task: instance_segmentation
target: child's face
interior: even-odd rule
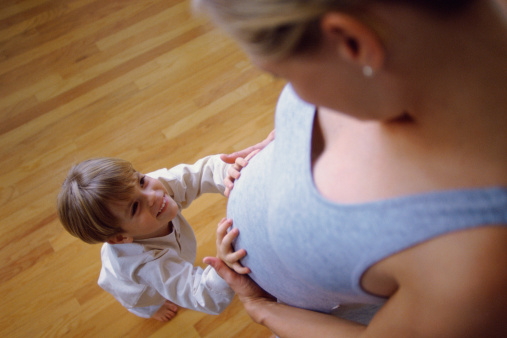
[[[170,232],[169,223],[177,215],[178,207],[175,201],[168,195],[167,191],[161,182],[157,179],[152,178],[140,173],[136,173],[137,177],[137,183],[135,187],[134,192],[128,201],[120,201],[111,203],[110,207],[111,211],[120,221],[120,227],[125,231],[121,233],[125,240],[109,241],[116,243],[125,243],[133,240],[150,238],[164,236]]]

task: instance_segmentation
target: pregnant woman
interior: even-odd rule
[[[507,179],[507,12],[504,0],[409,1],[383,0],[195,0],[198,6],[237,40],[257,66],[290,82],[280,96],[275,119],[276,139],[250,160],[231,192],[227,215],[239,231],[234,250],[246,249],[247,254],[240,262],[251,270],[250,275],[238,275],[217,258],[206,259],[238,294],[250,316],[282,337],[362,337],[507,337]]]

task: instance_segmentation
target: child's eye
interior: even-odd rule
[[[143,187],[145,183],[145,177],[147,176],[143,175],[140,179],[140,180],[139,182],[141,187]]]
[[[136,212],[139,204],[138,202],[134,202],[132,206],[132,215],[135,215]]]

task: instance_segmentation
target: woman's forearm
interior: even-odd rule
[[[365,326],[330,315],[288,306],[283,304],[271,301],[258,300],[243,303],[247,312],[255,322],[267,327],[279,337],[354,337],[358,337],[365,331]]]
[[[279,303],[262,289],[251,279],[246,275],[241,275],[236,273],[228,267],[223,261],[216,257],[205,257],[204,262],[212,266],[217,272],[229,285],[234,290],[250,316],[257,323],[266,326],[277,335],[281,337],[358,337],[366,330],[365,326],[330,315],[302,309]]]

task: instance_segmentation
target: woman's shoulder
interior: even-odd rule
[[[434,237],[385,259],[384,266],[401,284],[405,281],[411,283],[421,283],[433,281],[427,285],[428,290],[449,284],[456,284],[453,288],[456,292],[459,287],[475,287],[474,281],[480,282],[479,285],[483,285],[484,279],[488,277],[503,278],[507,281],[507,256],[507,224],[497,224],[458,230]]]
[[[392,303],[396,303],[399,309],[406,311],[406,320],[430,335],[448,327],[450,336],[456,336],[457,331],[467,336],[498,336],[506,333],[505,316],[507,312],[507,244],[507,224],[487,226],[453,232],[429,240],[386,259],[377,266],[396,281],[397,287],[393,292]]]
[[[507,279],[507,269],[501,269],[502,271],[496,269],[499,265],[506,266],[507,262],[507,224],[496,224],[494,225],[487,225],[450,232],[430,239],[400,253],[400,262],[408,264],[414,263],[414,269],[420,270],[420,273],[427,272],[428,278],[446,278],[453,279],[458,277],[458,272],[466,274],[473,271],[478,273],[479,279],[482,279],[481,272],[485,275],[491,273],[500,276],[500,272],[504,273]],[[448,277],[438,277],[432,276],[431,272],[440,270]],[[478,277],[468,276],[467,280],[472,280]],[[463,280],[458,284],[465,285],[467,281]],[[422,270],[420,266],[415,268],[420,263],[424,265]],[[432,262],[432,264],[425,264],[426,263]],[[447,273],[453,271],[455,273]]]

